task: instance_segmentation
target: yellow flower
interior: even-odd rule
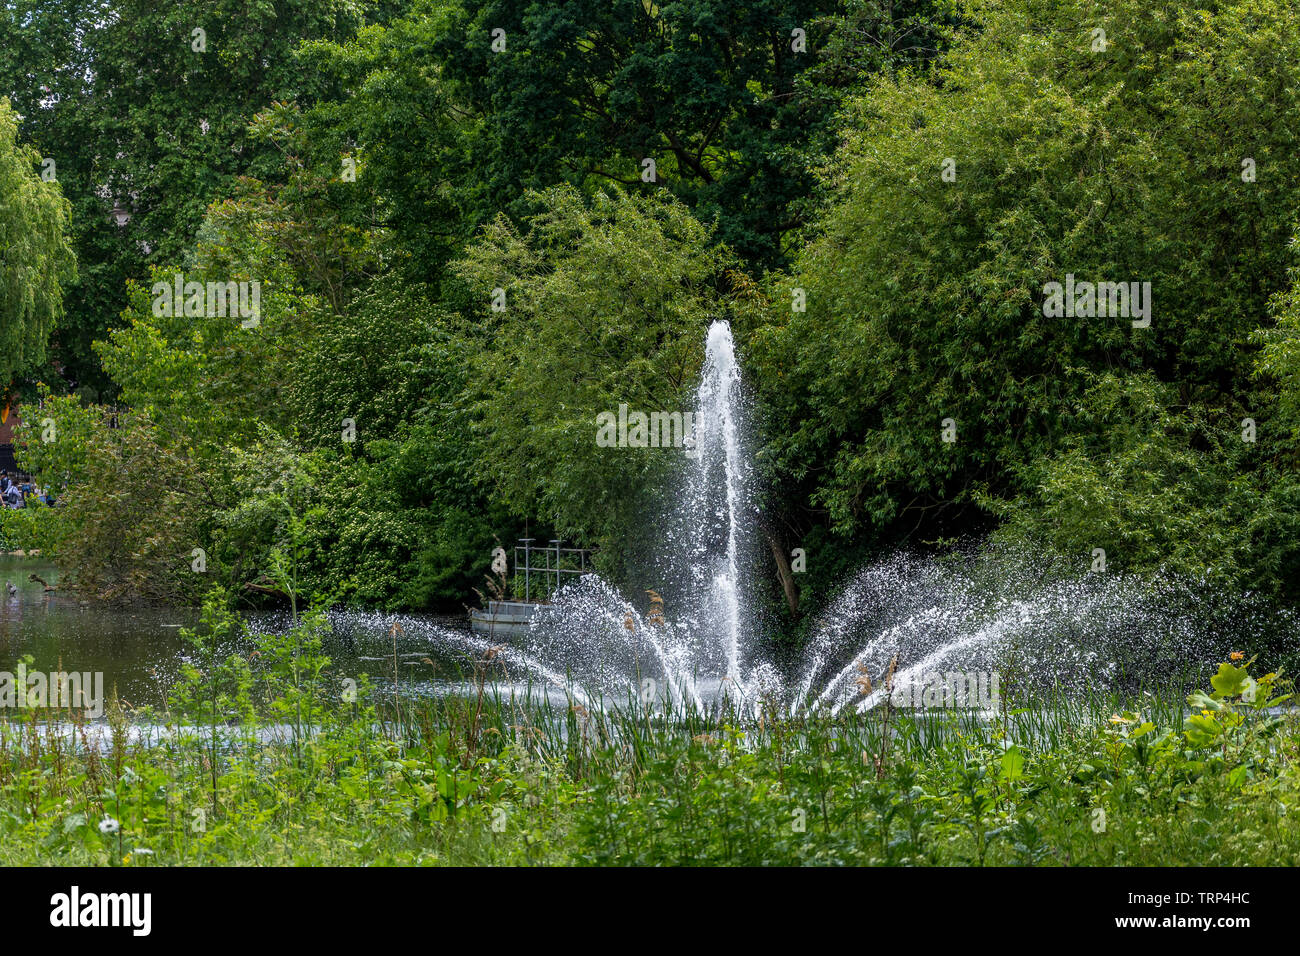
[[[1231,652],[1229,656],[1232,661],[1238,661],[1242,660],[1245,656],[1243,652]]]

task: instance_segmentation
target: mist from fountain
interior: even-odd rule
[[[1178,581],[1111,574],[1063,573],[1029,556],[1000,554],[989,548],[957,560],[937,561],[897,553],[859,571],[815,623],[800,666],[790,680],[760,655],[754,615],[747,605],[756,520],[756,498],[750,457],[745,452],[746,406],[731,327],[719,320],[708,329],[701,381],[696,393],[694,448],[682,455],[684,475],[673,513],[664,521],[665,545],[657,563],[662,579],[651,583],[665,594],[666,613],[641,612],[615,588],[592,573],[553,594],[553,612],[534,624],[526,637],[503,644],[498,652],[541,682],[570,689],[585,703],[704,706],[722,700],[752,714],[766,701],[788,712],[866,710],[884,701],[883,677],[891,673],[895,684],[917,682],[948,671],[1002,671],[1022,687],[1071,688],[1105,686],[1128,675],[1206,659],[1221,642],[1204,625],[1195,590]],[[485,651],[488,641],[447,633],[438,639]]]
[[[754,630],[744,584],[751,546],[755,500],[750,460],[745,453],[746,409],[731,328],[719,320],[707,332],[702,373],[692,414],[694,426],[688,448],[668,451],[680,455],[683,468],[672,511],[659,522],[665,544],[655,562],[655,591],[664,593],[671,613],[663,618],[639,611],[607,583],[592,574],[559,590],[553,597],[554,613],[532,628],[520,648],[533,659],[555,662],[577,681],[618,702],[631,694],[643,701],[657,700],[700,707],[707,701],[724,696],[734,702],[754,702],[757,687],[769,684],[775,672],[767,664],[752,662]]]

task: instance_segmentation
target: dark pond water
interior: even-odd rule
[[[57,569],[39,559],[0,554],[0,672],[14,674],[24,656],[31,656],[28,672],[101,672],[106,694],[115,687],[120,698],[134,706],[161,706],[189,651],[180,634],[181,627],[195,625],[198,613],[194,609],[116,608],[84,603],[76,596],[60,589]],[[472,671],[472,651],[458,647],[457,636],[470,634],[465,618],[407,615],[385,615],[372,612],[342,612],[331,615],[332,631],[325,648],[332,662],[325,674],[340,681],[366,674],[377,684],[392,687],[395,670],[404,695],[454,692],[467,686],[466,675]],[[252,618],[252,623],[268,631],[287,625],[287,615],[268,614]],[[50,592],[29,577],[34,573],[56,589]],[[400,623],[396,649],[390,629],[393,622]],[[8,583],[18,590],[10,595]]]

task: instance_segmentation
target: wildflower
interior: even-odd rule
[[[1245,656],[1243,652],[1231,652],[1229,656],[1231,661],[1238,661],[1242,660]]]
[[[120,823],[115,819],[106,815],[98,825],[99,831],[103,834],[110,834],[117,833],[120,829]]]

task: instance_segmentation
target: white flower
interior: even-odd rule
[[[102,834],[109,834],[116,833],[120,830],[120,825],[118,821],[106,815],[98,825],[99,829]]]

